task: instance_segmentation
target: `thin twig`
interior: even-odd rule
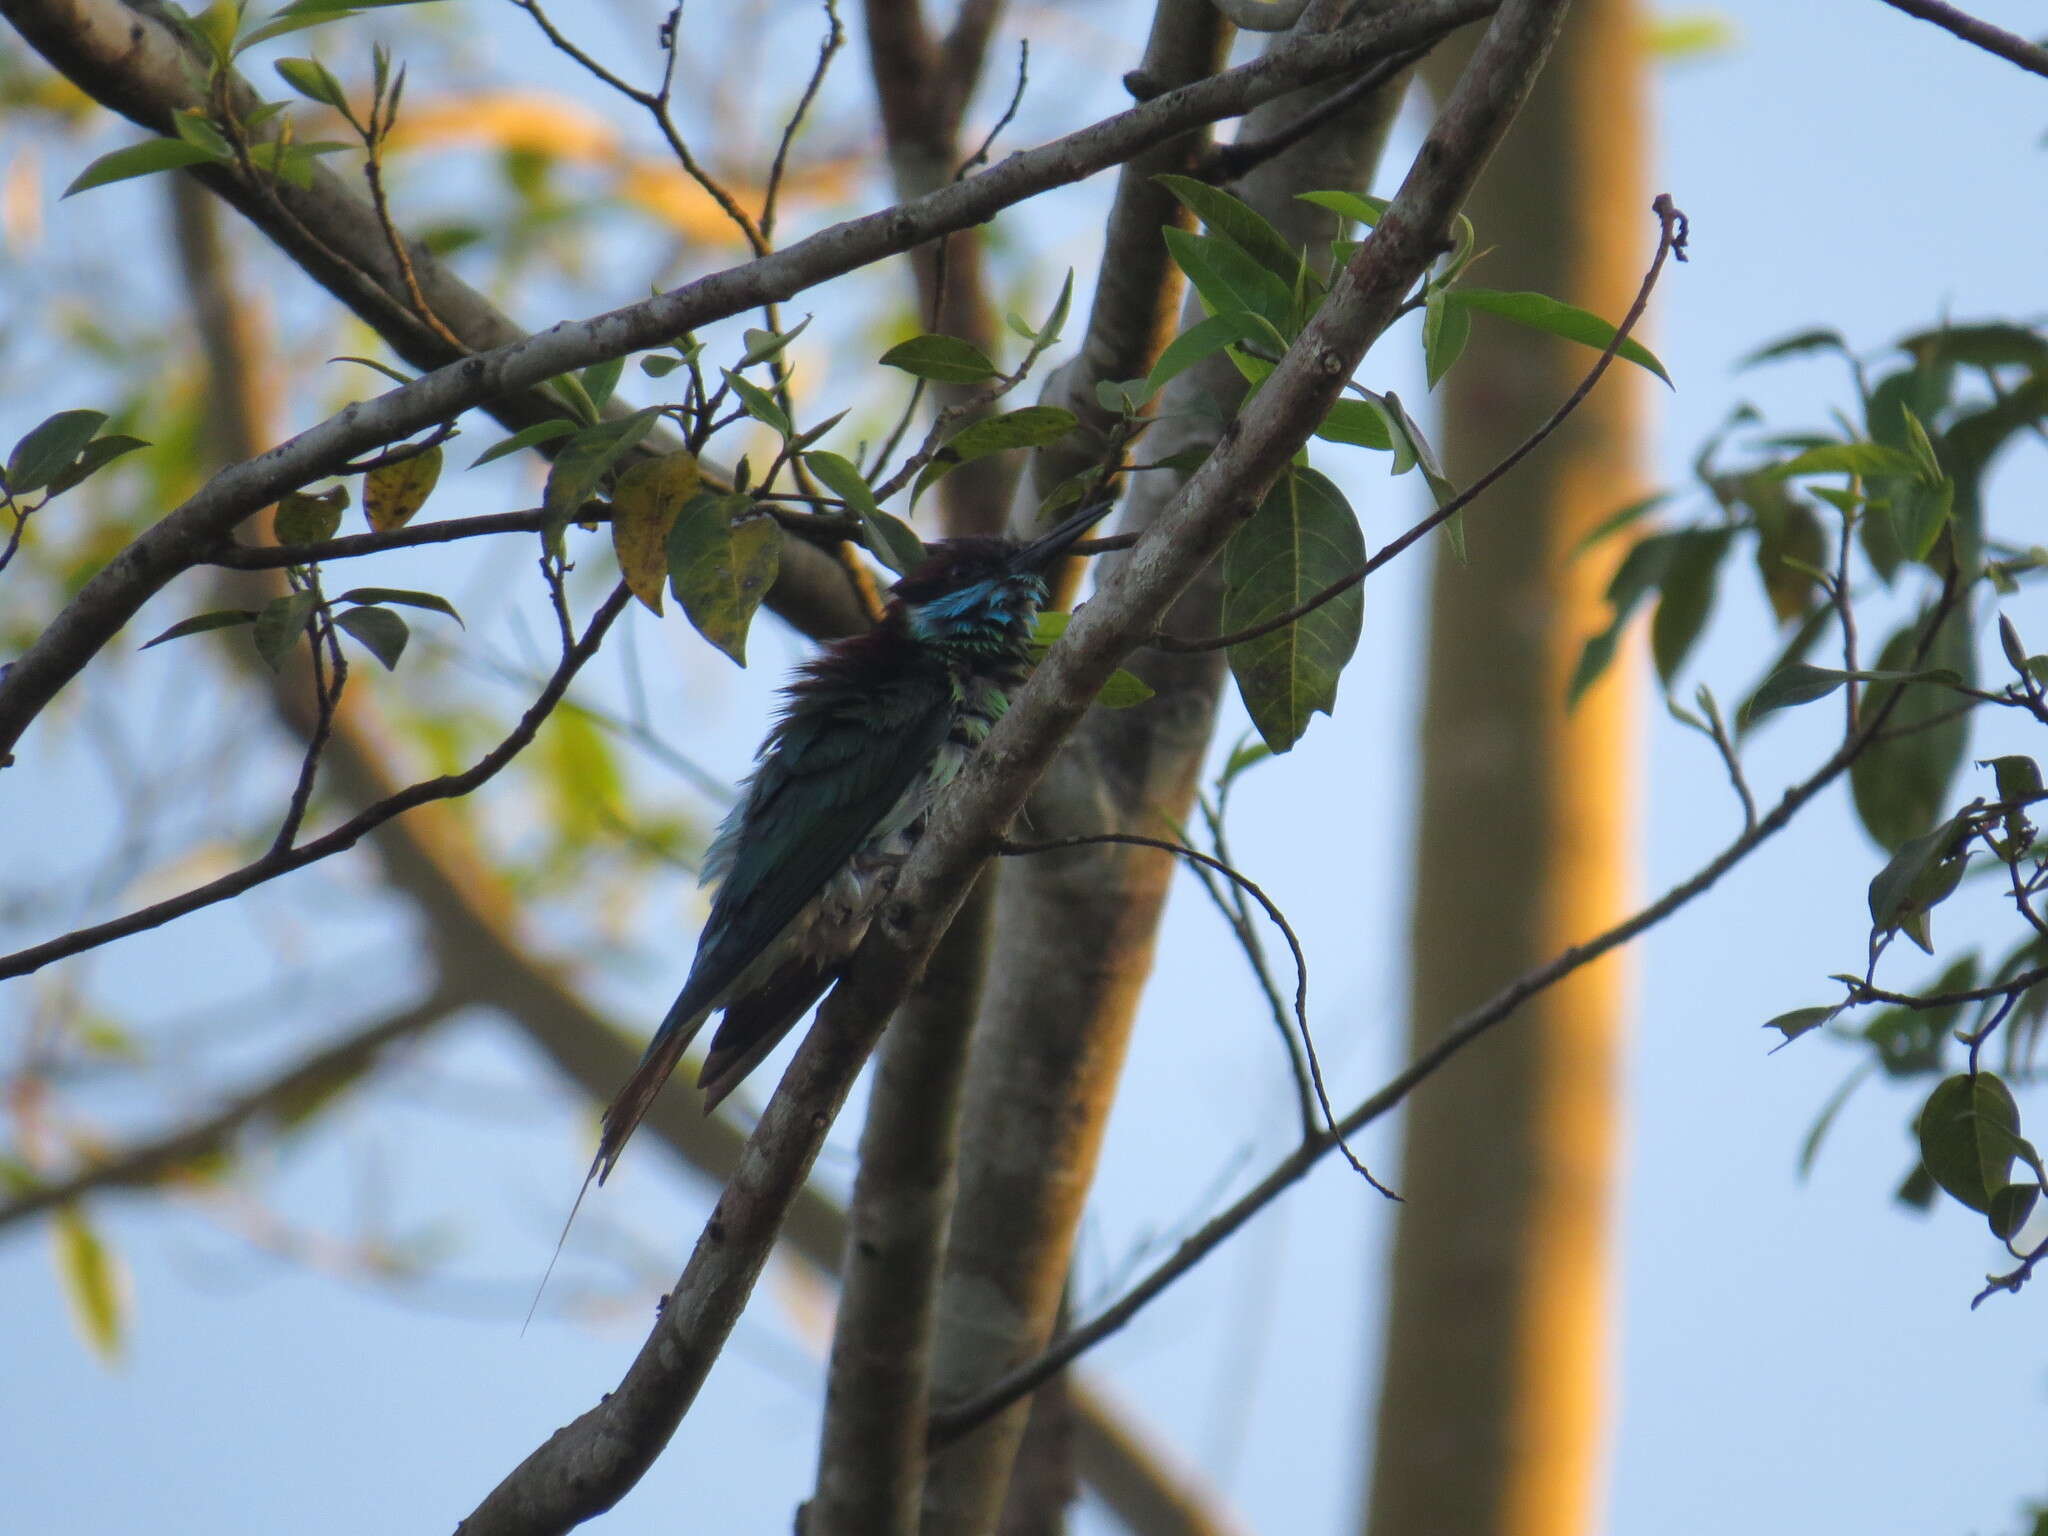
[[[838,14],[836,0],[822,0],[828,28],[812,73],[798,103],[785,123],[768,175],[758,225],[763,241],[771,244],[778,210],[778,200],[792,143],[818,95],[834,57],[844,44],[844,30]]]
[[[1015,118],[1021,106],[1028,83],[1029,39],[1020,39],[1017,81],[1009,103],[977,148],[955,171],[952,179],[956,182],[978,167],[986,163],[994,143],[1000,134]]]
[[[459,433],[460,428],[454,419],[439,423],[426,437],[394,446],[378,454],[340,464],[331,471],[332,475],[339,477],[365,473],[408,461],[438,447]]]
[[[549,43],[602,83],[648,111],[683,170],[707,194],[735,226],[756,258],[765,255],[769,248],[759,228],[728,190],[697,161],[675,124],[668,105],[676,54],[677,25],[682,7],[675,4],[661,28],[660,38],[665,57],[663,84],[657,91],[648,91],[628,83],[566,37],[537,0],[509,0],[531,16]]]
[[[1904,692],[1895,689],[1862,730],[1846,736],[1834,753],[1805,779],[1787,789],[1771,812],[1731,841],[1714,859],[1656,900],[1586,942],[1570,947],[1545,964],[1521,975],[1486,1002],[1457,1019],[1411,1064],[1337,1122],[1336,1127],[1302,1143],[1234,1204],[1207,1223],[1118,1302],[970,1400],[933,1415],[930,1432],[935,1447],[960,1437],[1030,1392],[1116,1330],[1306,1174],[1339,1140],[1382,1118],[1465,1048],[1555,984],[1661,923],[1708,890],[1781,829],[1850,767],[1875,739]],[[1929,634],[1946,618],[1958,595],[1951,577],[1937,606]]]
[[[1308,964],[1298,937],[1283,913],[1255,882],[1222,860],[1171,840],[1128,833],[1098,833],[1073,836],[1026,844],[1004,841],[995,850],[1005,856],[1022,856],[1085,846],[1109,844],[1150,848],[1195,861],[1220,874],[1251,896],[1285,937],[1297,971],[1294,1005],[1295,1021],[1309,1065],[1312,1084],[1333,1145],[1342,1151],[1351,1168],[1384,1197],[1398,1201],[1400,1197],[1378,1180],[1352,1150],[1336,1118],[1326,1090],[1317,1053],[1307,1019]]]
[[[1553,415],[1477,481],[1375,553],[1362,567],[1292,608],[1264,622],[1222,636],[1195,638],[1160,633],[1151,638],[1153,648],[1176,653],[1194,653],[1227,648],[1283,629],[1352,589],[1394,558],[1468,506],[1552,434],[1588,395],[1617,355],[1644,311],[1668,256],[1684,261],[1690,223],[1667,194],[1659,194],[1652,205],[1662,224],[1658,248],[1633,304],[1591,370]]]
[[[459,355],[470,355],[471,349],[441,320],[426,299],[405,240],[391,214],[382,172],[383,150],[394,124],[406,75],[402,66],[385,101],[373,101],[368,125],[358,125],[365,149],[364,178],[371,195],[373,210],[404,285],[406,293],[420,320]]]
[[[1376,64],[1340,90],[1315,103],[1292,122],[1260,138],[1212,146],[1192,174],[1217,186],[1234,182],[1294,146],[1423,59],[1436,46],[1433,42]]]
[[[1317,1128],[1317,1104],[1309,1064],[1290,1021],[1286,1004],[1272,975],[1263,944],[1251,920],[1244,889],[1233,882],[1227,899],[1210,870],[1197,861],[1192,867],[1209,898],[1230,925],[1266,1000],[1284,1050],[1296,1093],[1303,1136],[1313,1135]],[[1221,804],[1213,804],[1203,795],[1197,799],[1217,857],[1226,863],[1234,863],[1227,842]]]
[[[1994,26],[1939,0],[1883,0],[1887,4],[1906,14],[1939,26],[1956,36],[2038,75],[2048,77],[2048,50],[2019,36]]]
[[[598,609],[582,635],[550,677],[541,694],[500,743],[464,772],[419,782],[371,806],[323,836],[288,850],[273,850],[232,873],[123,916],[0,957],[0,979],[29,974],[50,963],[159,926],[190,913],[233,898],[258,885],[348,849],[382,824],[421,804],[468,795],[495,775],[528,745],[632,597],[629,589],[621,582]]]
[[[88,1166],[51,1183],[31,1187],[0,1206],[0,1230],[101,1190],[146,1187],[176,1176],[179,1171],[223,1152],[243,1128],[357,1076],[390,1043],[431,1026],[457,1006],[456,996],[438,989],[426,999],[356,1031],[305,1058],[267,1082],[238,1095],[214,1113],[151,1140],[98,1158]]]
[[[322,604],[308,617],[307,628],[317,715],[286,813],[269,851],[272,857],[289,851],[303,823],[316,780],[319,763],[331,737],[336,710],[347,679],[347,665],[336,635],[331,613]],[[317,599],[319,591],[316,577],[310,587]]]

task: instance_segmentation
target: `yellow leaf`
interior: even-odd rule
[[[565,98],[538,91],[506,90],[441,97],[410,103],[388,140],[393,148],[403,149],[481,143],[503,150],[525,150],[575,161],[610,161],[620,152],[617,132],[601,116]]]
[[[442,463],[442,452],[438,446],[396,463],[382,466],[367,473],[364,480],[363,505],[367,519],[374,530],[381,532],[400,528],[413,517],[425,502],[436,484]]]
[[[120,1357],[128,1309],[128,1284],[125,1269],[88,1224],[76,1203],[59,1208],[55,1221],[56,1257],[65,1295],[81,1334],[102,1360],[111,1363]]]
[[[668,575],[667,538],[680,507],[699,490],[700,470],[693,455],[681,450],[635,463],[619,476],[612,498],[612,541],[622,575],[636,597],[657,616],[663,612],[663,589]]]

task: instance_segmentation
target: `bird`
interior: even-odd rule
[[[959,538],[928,545],[925,558],[895,582],[881,621],[866,633],[831,643],[800,667],[738,799],[706,849],[702,879],[718,886],[687,978],[632,1074],[604,1113],[591,1175],[601,1185],[684,1052],[713,1012],[724,1012],[698,1078],[707,1113],[732,1091],[837,979],[890,890],[930,806],[1007,708],[1009,694],[1026,676],[1036,616],[1048,598],[1048,571],[1110,507],[1103,501],[1084,508],[1036,539]]]

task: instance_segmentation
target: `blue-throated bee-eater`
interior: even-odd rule
[[[631,1077],[606,1111],[593,1173],[601,1184],[683,1052],[713,1012],[724,1010],[699,1078],[707,1109],[716,1105],[778,1042],[841,973],[890,889],[931,803],[999,718],[1028,668],[1028,641],[1048,592],[1047,571],[1108,508],[1106,503],[1084,509],[1035,541],[967,537],[932,545],[925,560],[895,584],[882,622],[865,634],[831,643],[800,669],[741,796],[716,833],[704,859],[704,880],[719,884],[688,978]]]

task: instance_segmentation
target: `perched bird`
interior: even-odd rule
[[[838,977],[886,896],[935,796],[994,725],[1027,669],[1027,643],[1048,590],[1046,571],[1108,508],[1090,506],[1033,542],[971,537],[931,545],[927,559],[896,583],[882,623],[868,633],[830,644],[800,669],[740,800],[721,824],[704,861],[704,880],[720,882],[688,978],[629,1080],[606,1111],[592,1172],[600,1185],[691,1040],[714,1011],[724,1010],[698,1081],[711,1108],[751,1071]]]

